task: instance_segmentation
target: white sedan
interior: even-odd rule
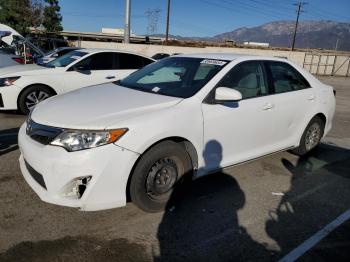
[[[21,65],[6,67],[0,69],[0,110],[15,110],[19,109],[22,113],[27,113],[36,106],[36,104],[46,99],[51,96],[68,92],[78,88],[105,83],[112,82],[125,77],[136,70],[153,62],[153,59],[136,54],[122,51],[94,49],[84,49],[72,51],[42,66],[36,65]]]
[[[333,88],[322,83],[309,73],[285,59],[227,54],[197,54],[169,57],[149,65],[118,82],[84,88],[65,95],[51,98],[39,104],[19,130],[20,166],[25,179],[43,201],[88,210],[98,210],[124,206],[129,195],[134,203],[145,211],[153,212],[163,209],[174,190],[186,176],[198,177],[226,167],[284,150],[291,150],[300,155],[310,152],[331,129],[335,108],[335,97]]]

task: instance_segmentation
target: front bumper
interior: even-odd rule
[[[1,104],[0,102],[0,110],[17,110],[17,103],[18,97],[22,89],[17,86],[13,85],[11,86],[4,86],[0,87],[0,95],[2,102]]]
[[[23,124],[19,132],[18,141],[21,154],[19,161],[22,174],[27,182],[43,201],[54,204],[78,208],[85,211],[92,211],[120,207],[126,205],[126,190],[128,178],[134,164],[138,158],[138,154],[112,144],[107,145],[96,148],[74,152],[67,152],[64,148],[48,145],[43,145],[33,140],[27,136],[25,130],[26,124]],[[92,176],[91,180],[88,184],[81,198],[68,196],[64,193],[68,185],[78,177]],[[40,183],[40,175],[45,184]],[[38,174],[33,176],[33,172]]]

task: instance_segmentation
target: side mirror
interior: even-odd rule
[[[242,100],[242,94],[238,91],[234,89],[225,87],[218,87],[215,91],[215,98],[216,102],[237,102],[241,100]]]
[[[77,72],[84,74],[90,74],[91,72],[89,67],[87,66],[73,66],[73,68],[72,69]]]

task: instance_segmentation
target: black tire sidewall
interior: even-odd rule
[[[19,98],[18,101],[18,107],[19,111],[23,114],[27,114],[29,113],[29,109],[27,107],[25,103],[26,98],[28,95],[29,94],[35,91],[41,91],[47,93],[49,96],[50,97],[54,95],[54,93],[48,88],[44,86],[40,85],[34,85],[27,88],[21,93]]]
[[[173,190],[167,193],[167,198],[160,200],[156,200],[149,197],[146,192],[146,188],[145,184],[151,167],[153,166],[155,162],[163,158],[170,158],[175,162],[178,170],[178,176],[174,188],[176,188],[184,177],[192,171],[192,167],[191,160],[186,150],[180,145],[171,141],[165,141],[156,145],[149,150],[141,157],[136,166],[132,175],[130,185],[130,196],[133,203],[146,212],[156,212],[164,210],[169,200],[172,196]]]
[[[306,135],[308,130],[313,124],[317,123],[320,127],[321,133],[320,132],[320,137],[318,143],[319,143],[322,138],[324,133],[324,129],[325,123],[317,116],[311,120],[305,129],[301,138],[300,142],[299,147],[293,150],[294,153],[301,156],[305,155],[312,151],[314,148],[310,149],[312,150],[307,150],[305,144]]]

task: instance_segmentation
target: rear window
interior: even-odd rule
[[[272,76],[272,80],[275,93],[283,93],[287,92],[300,90],[305,89],[310,87],[310,85],[306,79],[294,68],[290,65],[286,63],[280,62],[268,62],[269,68]]]

